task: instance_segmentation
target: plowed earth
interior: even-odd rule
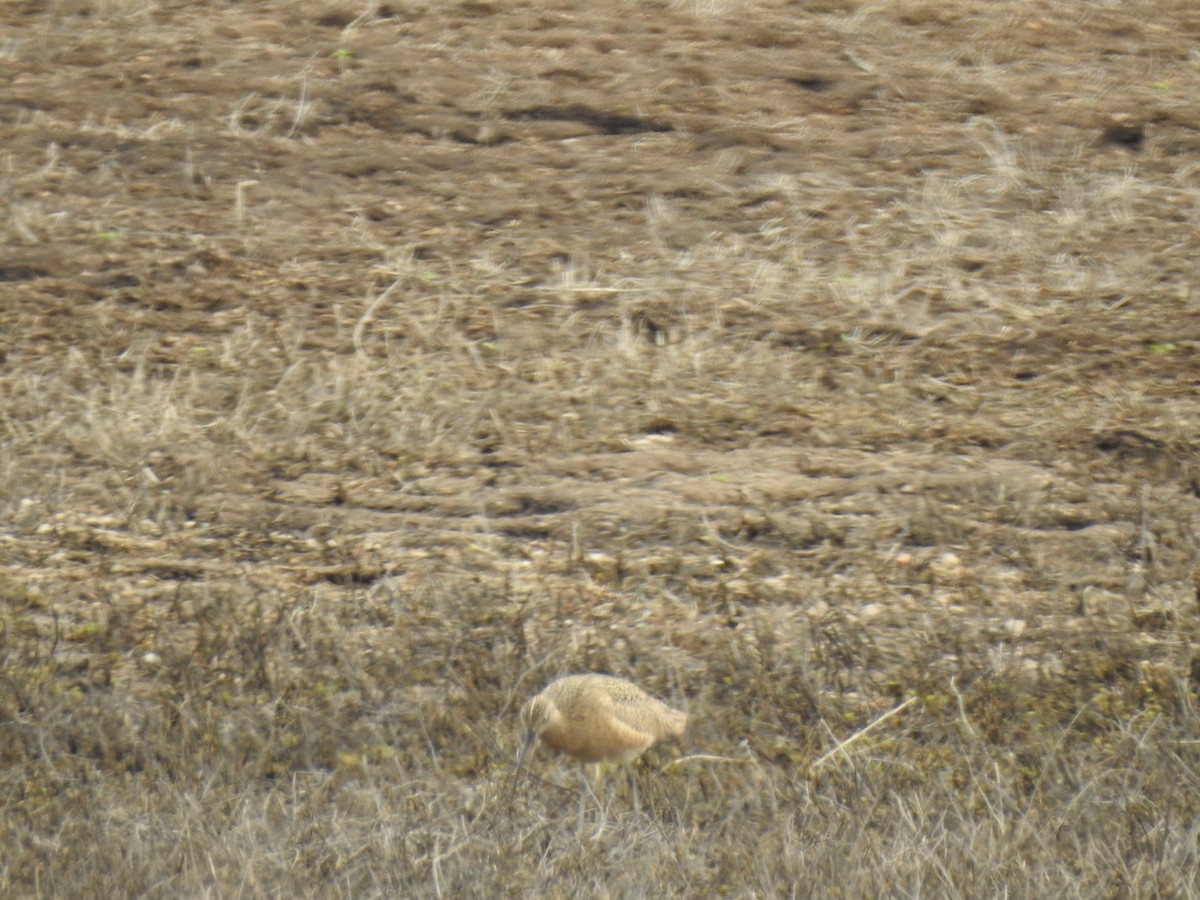
[[[910,694],[990,675],[1067,685],[1082,704],[1107,677],[1184,691],[1196,646],[1200,394],[1200,10],[1193,2],[578,2],[23,2],[0,4],[0,604],[10,685],[32,672],[100,711],[114,694],[150,718],[168,708],[162,746],[242,755],[257,777],[365,763],[424,773],[433,747],[442,777],[486,784],[503,776],[516,743],[514,705],[557,672],[599,669],[633,677],[695,714],[694,743],[787,772]],[[93,750],[98,771],[120,770],[140,738]],[[4,720],[25,722],[35,690],[0,698]],[[33,841],[10,872],[54,871]],[[260,729],[253,708],[282,702],[294,718]],[[813,720],[846,715],[820,734]]]

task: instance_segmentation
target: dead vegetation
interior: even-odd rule
[[[3,233],[0,274],[0,893],[16,896],[781,896],[1196,896],[1200,823],[1197,592],[1200,121],[1192,3],[659,2],[261,3],[28,0],[0,10]],[[573,772],[544,754],[519,794],[507,793],[523,700],[572,670],[627,676],[691,715],[687,762],[653,749],[639,775],[640,806],[614,788],[579,834]]]

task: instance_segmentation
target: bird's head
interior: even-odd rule
[[[527,702],[521,712],[521,720],[526,732],[526,744],[528,744],[550,726],[558,715],[558,711],[553,702],[539,694]]]

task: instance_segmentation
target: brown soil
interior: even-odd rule
[[[1200,395],[1200,9],[1190,0],[1080,3],[736,0],[366,3],[23,0],[0,5],[0,635],[0,745],[11,774],[1,889],[46,892],[271,894],[314,882],[340,895],[519,888],[636,893],[628,871],[653,879],[659,896],[782,891],[799,877],[785,849],[819,831],[832,843],[803,859],[813,885],[834,884],[847,853],[889,853],[822,820],[779,832],[780,809],[821,809],[801,772],[845,810],[863,783],[824,782],[804,765],[909,696],[921,701],[888,723],[895,742],[870,751],[916,767],[891,798],[961,764],[963,731],[1049,809],[1066,810],[1078,792],[1049,796],[1049,747],[1131,738],[1150,709],[1195,745]],[[667,861],[555,856],[538,841],[562,799],[543,784],[518,812],[499,806],[517,737],[514,706],[555,674],[592,669],[634,678],[694,716],[690,748],[739,761],[680,775],[647,802],[688,828],[749,835],[779,862],[769,873],[720,854],[737,840],[715,836],[684,884]],[[161,785],[198,777],[246,800],[313,771],[371,789],[327,799],[243,846],[281,855],[249,876],[218,815],[183,860],[146,838],[139,869],[128,852],[138,817],[173,835],[191,814]],[[1184,890],[1175,851],[1115,849],[1079,840],[1093,852],[1079,874],[1017,882],[1033,893]],[[372,830],[327,856],[304,841],[338,814],[400,821],[416,843],[401,854]],[[919,891],[904,872],[880,881],[866,861],[850,894]],[[1018,874],[990,872],[940,885],[984,897]],[[57,853],[100,845],[95,870],[68,870]],[[994,836],[954,860],[1013,849]],[[1113,812],[1108,828],[1131,834],[1138,811]],[[127,810],[102,827],[80,808]],[[455,831],[464,815],[492,831]]]

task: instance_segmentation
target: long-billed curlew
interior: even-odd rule
[[[527,732],[517,762],[514,787],[530,748],[536,739],[578,761],[591,764],[606,762],[631,763],[655,743],[669,737],[682,737],[689,717],[654,698],[629,681],[601,674],[581,674],[563,677],[553,682],[524,706],[520,715]],[[634,806],[638,806],[636,780],[632,780]],[[583,800],[582,796],[580,814],[582,822]]]

